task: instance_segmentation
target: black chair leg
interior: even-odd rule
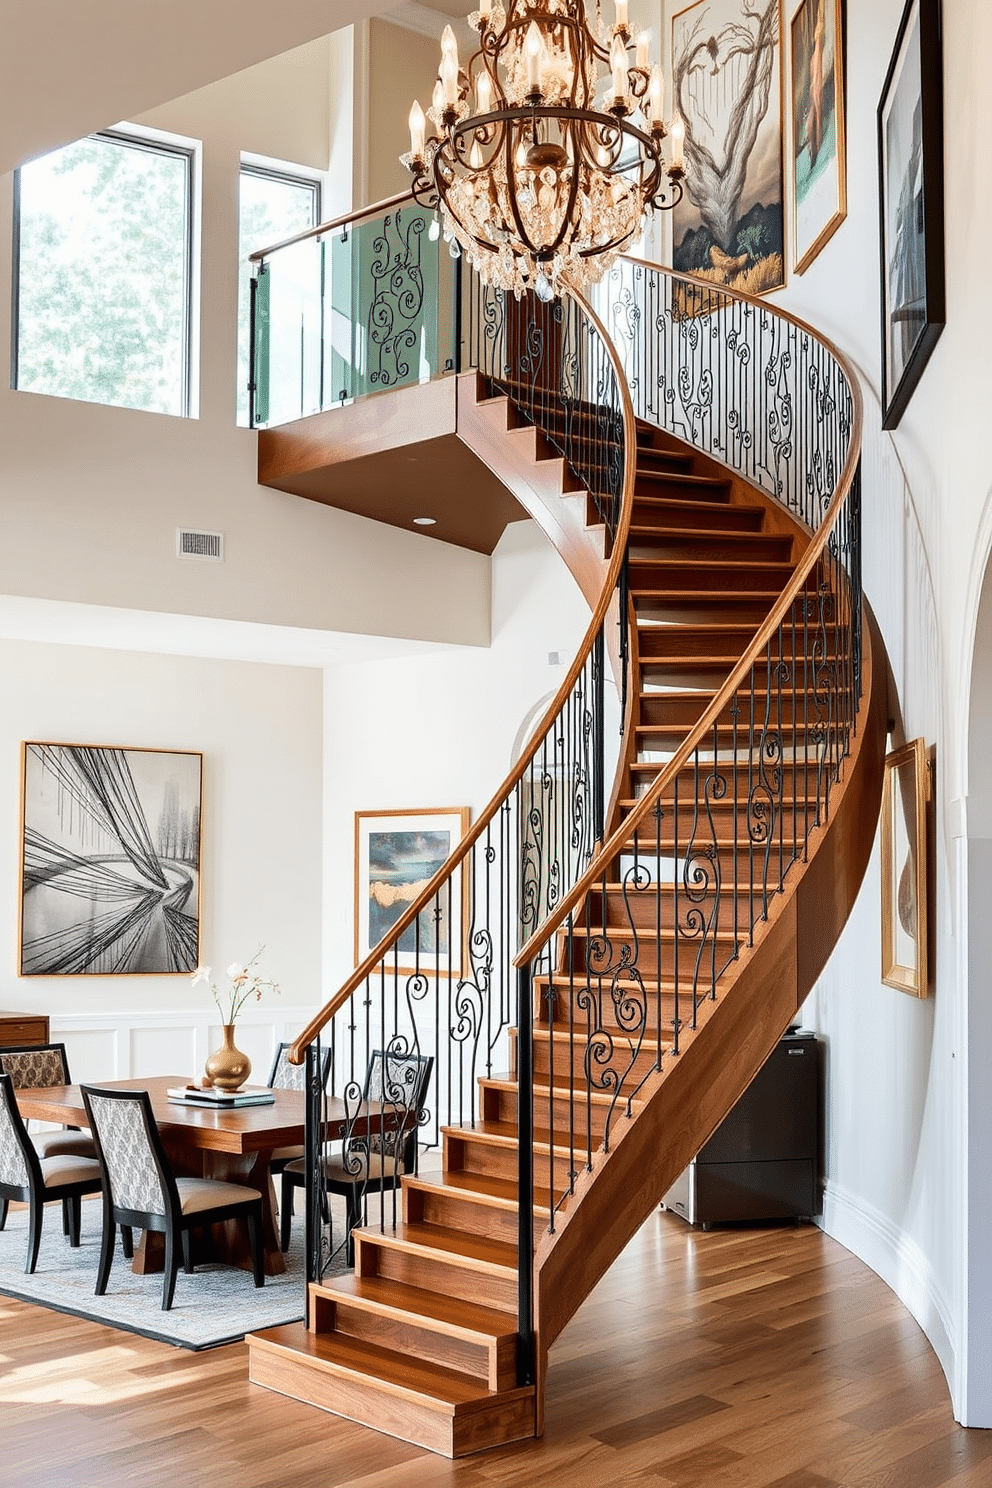
[[[44,1203],[32,1194],[30,1201],[28,1248],[25,1270],[26,1274],[33,1274],[35,1270],[40,1247],[44,1209]]]
[[[264,1286],[264,1257],[262,1243],[262,1224],[261,1201],[247,1211],[246,1216],[255,1287],[260,1288]]]
[[[183,1229],[181,1238],[184,1274],[190,1275],[194,1273],[194,1268],[192,1260],[191,1239],[191,1233],[189,1229]]]
[[[178,1269],[179,1256],[175,1246],[172,1229],[170,1225],[166,1230],[165,1239],[165,1249],[162,1310],[170,1310],[173,1302]]]
[[[102,1296],[107,1290],[113,1257],[116,1228],[110,1204],[105,1200],[104,1204],[101,1249],[95,1295]]]
[[[121,1232],[122,1248],[123,1256],[127,1259],[133,1259],[134,1252],[133,1233],[133,1227],[121,1224],[120,1228]]]
[[[280,1223],[280,1245],[283,1252],[289,1249],[294,1202],[293,1200],[294,1190],[293,1176],[284,1169],[281,1182]]]
[[[5,1228],[9,1207],[9,1200],[5,1198],[0,1199],[0,1232]]]
[[[77,1194],[63,1200],[63,1209],[64,1229],[65,1231],[65,1221],[68,1220],[68,1229],[66,1230],[71,1248],[79,1248],[80,1244],[81,1214],[81,1197]]]

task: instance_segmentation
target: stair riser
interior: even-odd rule
[[[426,1189],[410,1193],[409,1202],[409,1218],[411,1222],[423,1222],[513,1244],[518,1240],[518,1215],[515,1209],[470,1202],[457,1193]],[[547,1222],[546,1218],[535,1218],[534,1227],[535,1240],[542,1234]]]
[[[695,564],[675,558],[655,562],[631,560],[629,576],[631,592],[636,596],[645,591],[721,592],[731,590],[736,593],[780,593],[788,581],[789,573],[786,566],[747,562],[734,555],[726,561],[726,567],[713,567],[706,558]]]
[[[515,1349],[504,1340],[477,1341],[442,1333],[422,1325],[412,1314],[397,1315],[368,1309],[347,1298],[330,1299],[318,1296],[314,1301],[314,1323],[316,1332],[336,1332],[474,1376],[489,1389],[511,1389],[516,1383]]]
[[[515,1182],[518,1174],[518,1152],[515,1145],[487,1141],[481,1137],[445,1135],[445,1165],[447,1171],[456,1170]],[[551,1182],[552,1162],[547,1154],[536,1150],[533,1156],[534,1182],[546,1188]],[[560,1164],[555,1164],[555,1175],[560,1181],[562,1170]]]
[[[361,1276],[378,1275],[388,1279],[514,1314],[517,1306],[517,1280],[515,1272],[497,1273],[458,1263],[458,1259],[440,1251],[408,1251],[381,1243],[381,1237],[371,1238],[356,1232],[356,1271]]]
[[[552,1124],[555,1130],[560,1130],[567,1126],[574,1109],[574,1103],[561,1097],[550,1098],[544,1093],[535,1095],[535,1120],[542,1129]],[[600,1138],[605,1128],[608,1113],[601,1105],[589,1103],[588,1113],[583,1097],[583,1122],[588,1117],[595,1135]],[[515,1093],[511,1096],[507,1095],[499,1102],[498,1113],[493,1119],[515,1122],[517,1118],[517,1100]]]
[[[668,659],[677,661],[696,657],[715,658],[735,664],[754,637],[753,628],[747,626],[716,630],[701,624],[675,627],[644,626],[638,632],[638,649],[641,663]],[[801,626],[795,629],[789,624],[782,630],[780,642],[776,637],[773,649],[773,661],[777,662],[780,652],[783,659],[790,660],[794,654],[804,657],[811,652],[818,635],[813,630],[805,635]],[[830,662],[835,654],[838,638],[831,633],[829,646],[825,654],[826,661]],[[823,666],[824,653],[818,653],[818,665]]]
[[[797,729],[822,728],[826,721],[818,712],[813,698],[802,692],[794,696],[790,690],[768,696],[742,688],[716,717],[718,722],[729,724],[736,722],[738,732],[753,727],[791,733],[794,723]],[[658,693],[643,692],[640,697],[639,726],[644,729],[654,725],[694,725],[712,699],[704,694]],[[734,706],[737,710],[736,721],[733,712]]]
[[[748,539],[686,532],[677,536],[672,533],[659,533],[653,537],[640,533],[632,535],[630,545],[632,571],[652,572],[647,563],[665,560],[689,560],[746,564],[788,562],[791,556],[792,541],[788,538],[764,537]]]
[[[731,482],[712,478],[691,476],[687,478],[661,471],[652,471],[639,463],[635,483],[635,497],[661,497],[683,501],[697,500],[702,502],[730,504]]]
[[[774,593],[740,599],[729,599],[716,591],[707,591],[692,585],[687,590],[672,594],[646,591],[632,595],[637,617],[641,621],[654,621],[669,624],[694,623],[729,624],[746,624],[752,627],[752,633],[766,618],[778,596]]]
[[[608,1071],[612,1071],[622,1083],[622,1090],[633,1093],[636,1085],[657,1066],[657,1046],[631,1050],[627,1045],[618,1042],[607,1065],[599,1065],[591,1060],[588,1041],[575,1036],[573,1040],[556,1039],[552,1064],[551,1041],[537,1029],[533,1041],[534,1075],[544,1084],[553,1073],[550,1083],[561,1084],[572,1076],[581,1090],[586,1086],[586,1061],[590,1059],[590,1069],[595,1083],[593,1087],[595,1091],[608,1091],[603,1082]],[[515,1040],[511,1032],[511,1052],[515,1060]],[[567,1131],[567,1126],[563,1124],[556,1129],[560,1132]]]
[[[683,976],[690,972],[702,951],[702,966],[709,967],[714,959],[720,968],[733,953],[733,941],[713,940],[709,935],[697,937],[681,936],[677,948],[672,938],[658,940],[654,935],[644,934],[635,942],[633,937],[611,940],[608,964],[595,948],[591,951],[584,937],[572,940],[572,958],[575,983],[573,995],[575,1025],[581,1029],[589,1025],[589,1012],[582,1007],[582,991],[587,973],[587,962],[591,960],[588,973],[592,987],[597,993],[600,1021],[611,1026],[622,1026],[611,992],[611,968],[617,967],[624,961],[635,968],[648,983],[675,981],[676,970]],[[648,990],[646,1002],[646,1024],[652,1030],[657,1029],[659,1009],[656,995]],[[661,1025],[663,1029],[671,1028],[671,1017],[667,1015],[663,999],[661,1010]],[[567,999],[562,998],[560,1020],[567,1019]],[[616,995],[624,1002],[624,987],[619,983]],[[633,991],[631,995],[635,1005],[640,1005],[641,995]]]
[[[763,512],[759,509],[718,502],[709,510],[706,502],[684,501],[680,498],[660,497],[650,494],[635,497],[632,508],[632,527],[683,529],[689,532],[703,532],[710,529],[748,533],[759,533],[763,526]]]

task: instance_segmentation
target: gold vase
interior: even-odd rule
[[[213,1086],[223,1090],[232,1091],[239,1089],[249,1077],[252,1067],[250,1059],[234,1045],[235,1024],[223,1025],[223,1046],[209,1056],[205,1065],[205,1072]]]

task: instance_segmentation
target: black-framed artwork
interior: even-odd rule
[[[882,329],[882,386],[883,428],[892,429],[898,424],[942,330],[945,318],[941,19],[940,0],[907,0],[878,108]]]
[[[22,868],[19,969],[21,975],[98,975],[190,973],[199,960],[202,754],[197,752],[28,742],[22,748]]]

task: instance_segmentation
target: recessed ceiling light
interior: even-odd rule
[[[436,525],[436,519],[429,516],[421,516],[413,519],[414,525],[426,527],[433,525]]]

